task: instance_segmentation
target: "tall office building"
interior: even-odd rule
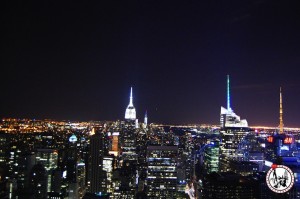
[[[17,183],[17,188],[18,190],[16,194],[20,197],[24,196],[29,194],[30,195],[29,191],[28,191],[31,186],[30,183],[30,174],[31,170],[36,163],[36,154],[33,152],[24,152],[24,150],[22,150],[22,152],[18,158],[16,166],[15,174],[19,175],[18,176],[16,179]]]
[[[78,190],[78,194],[79,198],[82,198],[86,191],[86,166],[84,162],[82,161],[77,164],[77,176]]]
[[[5,169],[8,173],[7,172],[8,176],[5,178],[10,180],[9,181],[9,193],[10,197],[8,198],[20,197],[20,195],[23,195],[28,194],[28,188],[30,185],[30,172],[35,163],[35,154],[33,153],[29,153],[25,151],[21,144],[19,144],[15,139],[9,146],[6,150],[7,150],[7,167],[5,167]]]
[[[10,142],[10,139],[11,135],[6,133],[0,132],[0,168],[2,169],[6,169],[7,161],[8,163],[7,158],[7,152],[8,154],[7,150],[9,146]]]
[[[115,187],[114,194],[114,198],[122,199],[126,199],[135,198],[137,185],[136,182],[136,174],[137,170],[136,161],[128,160],[124,160],[123,164],[122,164],[121,168],[115,170],[115,171],[113,175]]]
[[[260,198],[259,191],[259,183],[257,179],[244,177],[232,172],[226,172],[224,173],[212,173],[206,176],[203,182],[204,184],[203,198],[212,199],[223,199],[242,198],[253,199]]]
[[[66,177],[68,182],[71,183],[76,183],[77,179],[77,169],[78,157],[76,145],[77,145],[77,137],[73,134],[69,139],[68,148],[66,152],[67,152],[66,162],[67,168],[67,175]]]
[[[122,128],[122,131],[120,137],[120,143],[122,159],[125,160],[135,160],[137,159],[136,150],[136,131],[135,133],[136,125],[135,123],[136,119],[136,111],[133,105],[133,101],[132,86],[131,88],[130,97],[130,101],[125,113],[125,120],[126,118],[125,124]]]
[[[136,120],[136,112],[135,108],[133,104],[133,97],[132,86],[131,88],[130,95],[130,99],[129,104],[126,109],[125,114],[125,119],[128,120],[134,120],[132,121]]]
[[[238,150],[240,144],[248,133],[249,133],[250,129],[248,128],[241,128],[227,127],[229,128],[224,128],[220,130],[220,131],[222,142],[220,145],[220,148],[221,154],[225,155],[232,158],[238,158],[237,150]]]
[[[31,183],[31,187],[34,189],[31,189],[32,193],[32,198],[35,199],[46,199],[47,197],[47,174],[46,170],[42,164],[36,164],[32,169],[30,178]]]
[[[110,194],[112,194],[114,189],[113,188],[113,184],[112,179],[113,171],[114,157],[112,156],[104,156],[103,159],[103,171],[106,175],[104,179],[103,180],[105,183],[105,187],[104,192]]]
[[[236,150],[238,149],[238,145],[249,131],[250,130],[248,126],[248,124],[246,120],[241,120],[239,116],[234,113],[231,107],[230,102],[230,85],[229,74],[227,77],[227,109],[223,107],[221,107],[220,127],[221,140],[220,146],[221,154],[227,156],[233,159],[236,155]]]
[[[62,179],[63,181],[62,176],[62,171],[59,169],[57,168],[52,171],[52,175],[51,182],[52,180],[51,187],[51,192],[59,195],[61,191]]]
[[[95,134],[91,137],[90,142],[90,150],[89,181],[89,192],[92,193],[106,193],[107,189],[106,181],[107,177],[107,173],[104,169],[104,167],[103,163],[104,157],[108,155],[108,145],[107,141],[106,134],[97,129],[96,131],[95,129]]]
[[[136,129],[134,123],[130,122],[126,122],[125,125],[124,129],[123,127],[120,136],[120,141],[121,155],[123,160],[137,160],[136,145]]]
[[[133,104],[133,96],[132,87],[131,87],[129,104],[126,109],[125,116],[125,122],[122,123],[121,128],[119,139],[120,153],[119,169],[118,173],[120,174],[118,178],[117,189],[114,194],[120,196],[117,198],[131,198],[135,197],[135,191],[137,182],[135,176],[137,172],[137,149],[136,145],[137,141],[137,134],[136,130],[138,129],[138,121],[136,118],[136,112],[135,108]]]
[[[176,198],[176,194],[177,188],[176,190],[177,180],[177,166],[178,146],[147,146],[147,176],[146,180],[147,188],[147,198]]]
[[[109,153],[110,155],[114,155],[116,157],[120,156],[119,155],[119,137],[120,133],[118,132],[113,132],[111,135],[111,144],[109,149]]]
[[[219,141],[211,141],[211,143],[206,147],[204,153],[205,151],[204,158],[204,166],[207,173],[218,172],[219,170],[219,157],[220,153],[219,146]]]
[[[8,177],[7,168],[7,152],[8,154],[7,148],[9,147],[10,141],[10,134],[4,133],[5,132],[0,132],[0,196],[4,197],[9,195],[8,194],[7,188],[8,189],[5,184],[6,184],[6,178]]]
[[[80,140],[77,139],[77,136],[73,134],[73,135],[69,137],[68,148],[67,146],[66,155],[67,155],[66,160],[66,178],[67,184],[68,190],[67,188],[68,197],[71,198],[79,198],[80,193],[78,192],[85,187],[80,187],[80,183],[79,179],[81,179],[79,175],[80,174],[79,170],[78,165],[80,161],[80,154],[78,148]]]
[[[136,180],[137,166],[137,152],[136,147],[137,149],[136,129],[133,121],[126,121],[124,126],[121,130],[120,137],[120,145],[121,153],[119,165],[120,165],[120,186],[118,191],[117,192],[122,196],[119,198],[134,198],[135,194],[136,184],[137,184]]]
[[[47,192],[51,192],[52,175],[53,171],[57,168],[58,158],[58,151],[53,149],[37,149],[36,156],[36,163],[39,164],[43,165],[46,170],[47,176]]]
[[[240,118],[240,116],[236,115],[233,111],[231,107],[230,100],[230,82],[229,75],[227,75],[227,109],[223,107],[221,107],[220,120],[220,127],[223,128],[230,127],[239,128],[243,128],[248,127],[248,125],[247,120],[243,119],[242,121]]]

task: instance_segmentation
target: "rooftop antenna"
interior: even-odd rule
[[[230,111],[231,111],[230,102],[230,79],[228,74],[227,77],[227,110]]]
[[[279,118],[280,121],[279,126],[279,134],[283,134],[283,125],[284,127],[283,120],[283,114],[282,99],[282,91],[280,86],[280,106],[279,115],[280,113]]]
[[[131,85],[130,98],[129,106],[133,106],[133,98],[132,91],[132,87]]]

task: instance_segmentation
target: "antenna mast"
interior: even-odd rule
[[[230,111],[231,111],[230,102],[230,82],[229,75],[227,75],[227,110]]]
[[[283,134],[283,125],[284,127],[283,120],[283,115],[282,100],[282,95],[281,86],[280,89],[280,106],[279,115],[280,113],[279,120],[280,120],[279,127],[279,133],[282,134]]]

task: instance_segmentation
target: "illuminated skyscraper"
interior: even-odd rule
[[[107,191],[107,186],[106,182],[107,178],[107,174],[105,170],[104,169],[104,157],[109,154],[108,153],[108,145],[107,140],[108,140],[105,133],[98,130],[96,130],[96,133],[91,137],[90,148],[90,152],[89,181],[90,186],[89,191],[91,193],[106,193]]]
[[[113,132],[111,135],[111,143],[109,153],[110,155],[119,156],[119,132]]]
[[[120,144],[122,159],[125,160],[137,160],[136,147],[136,131],[135,124],[132,122],[126,122],[124,129],[123,127],[120,136]]]
[[[75,183],[77,180],[77,167],[78,157],[76,145],[77,145],[77,137],[74,135],[72,135],[69,139],[66,161],[67,169],[67,181],[70,183]]]
[[[228,127],[248,127],[248,124],[246,119],[242,120],[241,121],[240,116],[236,115],[233,111],[230,104],[230,82],[229,75],[227,75],[227,109],[223,107],[221,107],[221,111],[220,116],[221,114],[220,121],[220,126],[221,128]]]
[[[32,198],[37,199],[37,198],[46,199],[47,197],[47,174],[46,170],[42,164],[36,164],[32,169],[30,179],[32,190],[32,194],[33,194]]]
[[[214,172],[218,172],[219,170],[219,154],[220,156],[219,149],[219,141],[212,141],[205,149],[205,160],[204,164],[206,172],[209,173]]]
[[[176,198],[176,194],[177,188],[176,189],[177,179],[177,166],[178,146],[148,146],[147,151],[147,165],[148,163],[147,170],[148,168],[146,181],[147,187],[147,198]]]
[[[136,118],[136,112],[135,108],[133,104],[133,97],[132,86],[131,89],[130,96],[130,100],[129,104],[126,109],[125,114],[125,119],[128,120],[135,120]]]
[[[0,133],[0,168],[2,168],[6,167],[6,165],[8,161],[5,159],[7,159],[6,150],[9,146],[10,140],[10,134],[5,133],[1,132]]]
[[[38,149],[36,153],[36,163],[39,164],[43,165],[46,170],[47,178],[47,192],[49,192],[51,191],[52,173],[57,167],[58,157],[58,152],[57,150],[49,149]]]
[[[68,185],[68,197],[71,198],[78,198],[78,188],[79,190],[78,183],[78,177],[77,164],[79,159],[77,147],[77,141],[78,141],[77,137],[73,134],[69,139],[69,144],[67,152],[67,158],[66,162],[67,168],[67,173],[66,178]]]
[[[204,183],[204,187],[203,198],[208,199],[220,199],[245,198],[249,199],[260,198],[259,196],[258,185],[258,180],[253,178],[245,177],[242,176],[233,172],[228,172],[216,173],[212,173],[205,176],[205,180],[202,182]]]
[[[235,154],[239,144],[245,136],[249,131],[248,124],[246,120],[241,120],[239,116],[234,113],[230,105],[230,85],[229,74],[227,77],[227,109],[223,107],[221,107],[220,127],[221,127],[220,131],[222,140],[220,144],[220,146],[221,154],[226,156],[232,158],[236,156],[236,154]]]

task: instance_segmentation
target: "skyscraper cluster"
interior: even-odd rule
[[[147,110],[143,123],[139,123],[136,116],[136,110],[133,103],[133,88],[130,89],[129,103],[125,111],[125,120],[98,122],[77,122],[63,121],[3,119],[0,125],[0,198],[39,198],[43,199],[112,198],[120,199],[125,198],[191,198],[296,198],[300,197],[298,179],[300,175],[300,141],[299,130],[295,132],[288,132],[283,129],[283,111],[282,93],[280,89],[280,123],[279,128],[269,129],[261,128],[256,129],[249,127],[247,121],[239,117],[231,108],[230,97],[230,79],[227,75],[227,108],[221,107],[220,120],[220,126],[208,125],[188,125],[176,126],[152,124],[148,124]],[[291,190],[281,195],[271,191],[266,184],[266,172],[275,164],[287,165],[293,171],[296,183]]]

